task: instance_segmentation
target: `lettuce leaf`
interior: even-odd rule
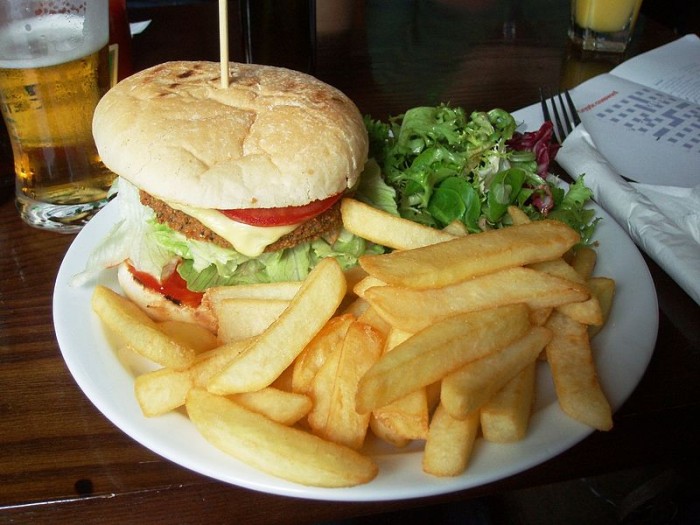
[[[560,220],[579,232],[581,236],[581,244],[587,245],[591,243],[593,234],[596,226],[601,218],[595,216],[595,211],[585,206],[593,196],[592,190],[585,186],[584,177],[582,173],[564,194],[561,200],[548,215],[549,218]]]
[[[355,198],[376,208],[396,216],[399,215],[397,204],[397,194],[396,190],[385,182],[382,176],[380,167],[375,159],[370,158],[367,162],[360,178],[354,197]]]
[[[322,258],[331,257],[337,259],[344,270],[356,266],[359,256],[370,253],[381,253],[383,248],[373,244],[342,229],[337,240],[333,243],[320,239],[298,245],[292,248],[263,254],[255,258],[248,258],[231,249],[222,248],[198,241],[191,240],[163,225],[158,225],[160,232],[158,239],[160,244],[175,249],[182,259],[177,271],[187,282],[188,288],[194,291],[202,291],[213,286],[262,283],[303,280]]]
[[[140,203],[138,189],[124,179],[117,178],[112,188],[117,192],[117,202],[119,206],[119,219],[110,231],[97,245],[89,256],[83,271],[73,277],[71,281],[73,285],[81,285],[95,278],[105,268],[114,267],[129,258],[139,269],[155,276],[160,276],[162,269],[173,261],[173,255],[168,249],[161,246],[156,242],[155,233],[152,227],[155,215],[152,209],[144,206]]]

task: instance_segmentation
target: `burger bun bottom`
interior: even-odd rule
[[[118,267],[117,278],[120,286],[124,294],[144,311],[155,321],[174,321],[191,323],[200,325],[215,334],[217,330],[217,321],[207,301],[203,301],[201,305],[196,308],[186,305],[179,304],[159,293],[144,286],[135,279],[126,262],[122,262]]]

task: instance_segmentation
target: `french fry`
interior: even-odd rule
[[[523,369],[479,409],[482,435],[488,441],[499,443],[507,443],[519,441],[525,437],[529,424],[535,393],[537,362],[532,362]]]
[[[193,386],[205,387],[211,378],[216,374],[237,355],[249,345],[251,341],[241,341],[221,346],[197,355],[194,363],[190,368],[181,370],[166,367],[138,375],[135,380],[135,394],[144,415],[151,417],[166,413],[184,405],[187,393]]]
[[[527,268],[516,267],[505,269],[439,288],[416,289],[397,286],[387,286],[373,287],[366,290],[364,297],[381,316],[393,326],[409,331],[418,331],[446,317],[461,313],[481,310],[509,304],[523,303],[534,309],[557,306],[575,301],[583,301],[589,297],[588,287],[584,284],[579,284]]]
[[[119,361],[134,377],[157,370],[162,368],[162,367],[143,357],[128,346],[117,343],[116,344],[109,340],[111,347],[115,350],[115,354]]]
[[[400,329],[396,327],[392,326],[386,337],[386,341],[385,348],[384,352],[388,352],[397,346],[405,341],[413,335],[413,332],[408,332]]]
[[[311,392],[314,378],[331,354],[340,348],[350,326],[355,320],[354,315],[344,314],[330,319],[308,344],[296,359],[293,365],[292,388],[294,392],[307,394]]]
[[[521,209],[516,206],[512,205],[508,207],[507,211],[511,218],[513,225],[517,225],[526,224],[531,222],[531,220],[527,214]]]
[[[367,277],[367,274],[361,266],[356,265],[344,271],[346,279],[347,285],[347,290],[353,290],[355,285],[366,277]]]
[[[198,354],[213,349],[218,345],[216,335],[199,324],[174,320],[166,320],[157,323],[157,328],[167,336],[180,344],[192,348]]]
[[[312,406],[312,400],[306,395],[288,392],[270,387],[254,392],[248,392],[230,395],[231,399],[245,408],[254,412],[261,414],[274,421],[289,426],[293,425],[307,415]]]
[[[359,413],[366,413],[388,404],[422,387],[426,387],[469,362],[505,346],[525,333],[529,329],[528,307],[522,304],[516,304],[454,316],[440,321],[417,333],[380,358],[363,376],[358,390],[356,407]]]
[[[215,314],[218,320],[218,337],[220,342],[226,343],[244,339],[259,335],[265,331],[281,314],[289,306],[290,300],[276,299],[241,298],[239,299],[221,299],[216,303]]]
[[[326,357],[321,367],[312,379],[308,393],[312,399],[313,405],[307,417],[309,427],[319,433],[323,432],[327,425],[332,407],[333,390],[339,369],[341,353],[342,341],[338,345],[332,348],[330,353]]]
[[[341,304],[341,310],[340,310],[342,314],[349,314],[358,317],[364,313],[369,307],[369,303],[360,297],[355,297],[354,299],[343,306]]]
[[[224,300],[233,299],[257,299],[280,300],[291,301],[298,291],[302,284],[302,281],[286,281],[281,282],[228,286],[213,287],[206,290],[204,300],[214,303]]]
[[[440,399],[441,381],[436,381],[438,382],[433,383],[425,388],[427,401],[428,401],[428,407],[429,413],[433,413],[437,406],[439,405]]]
[[[530,314],[530,321],[532,325],[537,326],[543,326],[546,322],[549,316],[553,310],[553,307],[544,307],[538,308],[531,309]]]
[[[593,277],[588,280],[589,289],[591,290],[592,296],[596,298],[600,307],[602,322],[598,325],[588,327],[589,338],[594,337],[606,323],[612,307],[615,291],[615,280],[604,277]]]
[[[247,409],[229,399],[214,395],[202,389],[192,389],[188,395],[186,406],[189,417],[203,436],[216,447],[241,461],[272,475],[308,486],[331,487],[348,487],[369,482],[375,477],[378,471],[376,464],[369,458],[347,447],[330,442],[299,429],[280,424]]]
[[[574,269],[584,280],[588,280],[592,276],[597,260],[597,253],[593,248],[585,246],[587,247],[578,247],[574,253],[571,261],[571,265]]]
[[[373,327],[358,321],[353,323],[349,327],[338,356],[337,365],[330,390],[322,383],[314,384],[313,397],[316,401],[324,394],[330,397],[327,412],[314,417],[310,414],[309,423],[315,434],[329,440],[358,450],[363,444],[369,423],[369,413],[362,414],[357,412],[354,405],[359,381],[369,367],[380,358],[384,342],[383,336]]]
[[[429,408],[425,386],[400,398],[395,401],[373,411],[372,416],[383,423],[384,427],[390,429],[393,435],[411,440],[418,439],[426,439],[429,425]]]
[[[565,315],[583,324],[597,326],[603,325],[603,313],[598,298],[592,295],[589,299],[579,302],[573,302],[561,305],[556,308]]]
[[[254,343],[238,356],[220,373],[214,377],[208,387],[211,392],[219,394],[227,394],[258,390],[270,385],[293,361],[321,328],[332,316],[341,302],[346,292],[346,281],[339,264],[335,259],[325,258],[309,274],[288,307],[266,331],[255,339]]]
[[[193,384],[189,370],[176,370],[168,368],[164,368],[137,376],[134,385],[135,396],[144,415],[148,417],[154,417],[166,413],[184,405],[187,395]]]
[[[341,201],[341,211],[344,228],[352,233],[377,244],[391,248],[404,250],[441,242],[455,238],[449,233],[402,218],[390,214],[353,199],[346,198]]]
[[[564,412],[574,419],[599,430],[609,430],[612,426],[612,411],[599,383],[589,342],[587,327],[556,311],[548,318],[547,327],[553,331],[553,337],[546,347],[547,357],[551,371],[559,404]]]
[[[194,385],[201,388],[205,388],[214,377],[253,343],[255,339],[252,338],[248,340],[234,341],[220,346],[212,350],[199,355],[190,369],[190,372]]]
[[[386,283],[372,276],[369,275],[354,285],[353,292],[360,297],[364,297],[366,290],[372,287],[379,286],[385,286]]]
[[[586,281],[571,265],[567,263],[561,258],[557,258],[552,260],[542,261],[528,265],[529,268],[555,276],[566,280],[585,285]]]
[[[559,257],[579,241],[579,234],[563,223],[555,220],[542,220],[525,224],[492,230],[475,235],[470,235],[416,249],[396,251],[387,254],[362,256],[359,261],[362,267],[370,274],[389,284],[418,288],[444,286],[502,269],[530,264]]]
[[[292,383],[293,375],[293,364],[285,369],[270,385],[270,387],[289,393],[293,393]]]
[[[347,293],[342,302],[338,310],[347,313],[353,313],[358,317],[364,308],[362,301],[358,301],[359,297],[356,296],[353,291],[354,286],[368,275],[359,265],[356,265],[344,270],[347,289]]]
[[[409,439],[396,433],[393,428],[389,427],[386,420],[380,420],[374,417],[374,413],[371,414],[369,423],[369,427],[373,434],[383,441],[398,448],[402,448],[406,446],[410,443]]]
[[[558,308],[564,314],[582,323],[590,325],[599,325],[603,323],[602,315],[597,298],[591,297],[583,301],[573,301],[567,304],[559,305]],[[575,268],[560,258],[549,261],[545,261],[529,265],[529,268],[544,272],[554,276],[584,285],[588,288],[585,277],[580,274]]]
[[[533,327],[530,331],[501,350],[496,351],[476,360],[472,361],[444,378],[441,385],[441,404],[452,417],[463,420],[470,413],[478,409],[490,399],[526,366],[536,361],[540,352],[550,340],[552,336],[550,330],[542,327]]]
[[[479,415],[478,410],[462,420],[451,417],[442,405],[438,405],[431,421],[430,428],[426,442],[422,460],[423,472],[436,476],[442,477],[457,476],[464,472],[468,464],[479,429]]]
[[[529,216],[521,209],[512,205],[508,207],[508,214],[510,215],[513,225],[517,225],[526,224],[532,222]],[[553,309],[552,307],[545,307],[531,310],[531,323],[536,326],[543,326]],[[545,359],[545,352],[543,351],[540,355],[540,359]]]
[[[358,321],[373,327],[386,339],[392,328],[376,311],[370,306],[358,317]]]
[[[466,226],[462,221],[458,220],[454,220],[443,228],[443,232],[448,233],[453,236],[458,237],[464,236],[470,234]]]
[[[157,324],[141,311],[137,305],[121,295],[106,287],[98,285],[93,292],[92,301],[92,308],[109,329],[125,338],[128,346],[141,355],[162,366],[183,369],[188,367],[195,361],[196,353],[193,348],[180,344],[158,329]]]
[[[426,439],[428,430],[430,409],[427,391],[427,387],[422,387],[400,398],[395,401],[372,411],[372,418],[380,424],[382,429],[394,439],[403,439],[407,440],[420,439]],[[409,338],[411,334],[392,327],[388,334],[384,352],[390,351],[399,344]]]

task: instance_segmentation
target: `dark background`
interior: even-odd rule
[[[644,0],[641,9],[643,13],[670,28],[680,35],[691,33],[700,34],[700,11],[695,0]],[[190,4],[216,2],[218,0],[127,0],[127,7],[139,8],[148,7],[156,7],[160,5]],[[503,0],[505,4],[510,0]]]

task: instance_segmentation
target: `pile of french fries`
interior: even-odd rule
[[[477,437],[500,443],[518,441],[526,434],[536,393],[536,368],[549,366],[559,403],[565,414],[598,430],[612,428],[611,408],[598,382],[590,340],[606,321],[616,286],[612,279],[593,276],[596,254],[591,248],[576,248],[579,236],[565,224],[548,220],[532,222],[517,207],[510,210],[513,226],[471,236],[457,225],[438,230],[400,219],[348,198],[341,207],[345,227],[356,234],[394,249],[388,254],[361,257],[360,267],[344,273],[334,259],[323,260],[303,282],[225,287],[208,290],[206,297],[219,322],[217,334],[187,323],[153,321],[128,299],[101,285],[93,294],[93,308],[110,332],[120,334],[119,351],[134,352],[153,363],[154,369],[135,377],[135,396],[145,416],[153,417],[182,408],[205,439],[226,453],[269,474],[308,486],[347,487],[370,482],[379,470],[366,448],[369,433],[397,448],[416,440],[424,441],[423,470],[433,476],[458,476],[466,470]]]

